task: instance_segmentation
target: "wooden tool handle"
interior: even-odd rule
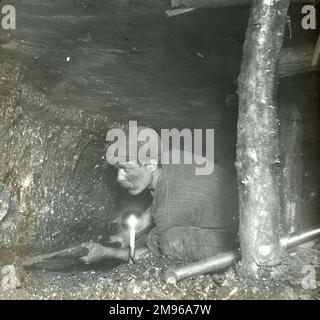
[[[33,257],[27,258],[23,263],[24,266],[27,267],[39,264],[40,263],[54,259],[58,260],[59,259],[64,259],[69,258],[73,259],[82,257],[86,256],[89,252],[88,248],[84,246],[77,246],[79,247],[74,247],[60,251],[48,254],[40,255]]]
[[[58,253],[54,256],[51,258],[60,258],[58,257],[65,258],[79,258],[88,255],[89,251],[89,250],[87,247],[83,246],[78,246],[80,247],[75,247],[61,251],[62,252]]]

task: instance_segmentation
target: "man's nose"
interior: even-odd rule
[[[124,170],[125,169],[118,169],[117,180],[119,182],[126,180],[126,174]]]

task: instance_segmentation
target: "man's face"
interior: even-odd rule
[[[127,189],[130,194],[135,195],[139,194],[144,190],[151,184],[152,180],[152,173],[147,165],[142,166],[134,162],[124,162],[126,163],[121,163],[115,166],[118,170],[117,180],[123,188]]]

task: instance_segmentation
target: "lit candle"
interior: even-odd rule
[[[135,251],[135,228],[137,221],[136,217],[133,215],[132,214],[128,220],[128,222],[130,231],[129,242],[129,249],[130,247],[129,256],[129,263],[133,263],[134,259]]]

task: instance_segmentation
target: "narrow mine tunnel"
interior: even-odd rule
[[[139,125],[153,128],[159,133],[161,129],[214,129],[215,162],[222,166],[236,178],[236,153],[238,108],[237,83],[250,10],[249,5],[220,8],[200,8],[191,13],[168,17],[163,13],[170,8],[170,1],[152,0],[31,0],[15,1],[1,1],[0,5],[11,4],[16,8],[16,30],[0,29],[0,136],[0,267],[14,265],[21,281],[19,290],[0,291],[0,298],[138,298],[226,298],[232,291],[232,285],[239,287],[239,298],[251,298],[257,294],[262,298],[316,298],[315,291],[303,292],[297,283],[286,286],[275,282],[273,289],[266,290],[263,284],[258,293],[248,293],[248,287],[259,287],[254,283],[240,284],[236,282],[233,269],[221,274],[186,280],[173,288],[161,282],[162,268],[175,265],[176,261],[148,258],[146,265],[125,265],[115,260],[87,266],[77,260],[56,262],[45,266],[45,270],[24,270],[20,263],[25,257],[48,253],[76,246],[91,241],[106,245],[114,231],[114,222],[128,213],[140,214],[151,204],[152,198],[148,191],[133,197],[118,186],[116,170],[106,163],[106,134],[110,129],[125,125],[131,120],[137,121]],[[300,200],[301,228],[311,227],[320,223],[319,195],[320,191],[319,72],[311,72],[280,76],[278,88],[278,115],[282,123],[290,122],[288,109],[295,107],[299,115],[298,123],[301,130],[301,189]],[[314,46],[320,30],[304,30],[301,26],[301,4],[290,4],[283,47]],[[302,278],[301,268],[304,264],[317,265],[320,247],[318,242],[298,250],[299,264],[289,255],[279,272],[288,272],[286,284]],[[220,291],[222,282],[231,287]],[[281,143],[282,151],[287,148],[286,140]]]

